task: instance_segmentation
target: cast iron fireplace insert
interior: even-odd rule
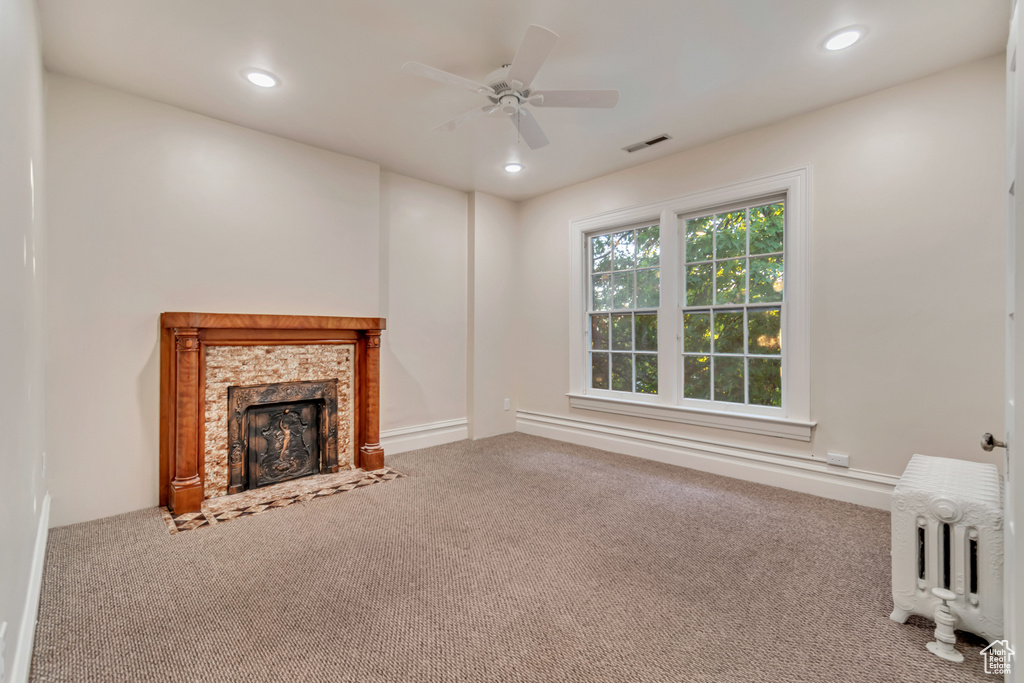
[[[229,471],[228,494],[235,493],[314,474],[338,471],[337,458],[337,379],[318,381],[303,381],[247,386],[228,387],[228,436],[229,444],[228,467]]]

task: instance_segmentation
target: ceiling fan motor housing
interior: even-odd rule
[[[514,94],[506,94],[499,98],[498,103],[503,113],[511,116],[518,112],[521,105],[521,101],[520,97]]]
[[[530,95],[530,90],[517,81],[510,81],[507,77],[510,68],[510,64],[506,64],[494,71],[486,77],[485,81],[494,93],[489,98],[504,113],[511,116],[518,112],[523,103],[527,101]]]

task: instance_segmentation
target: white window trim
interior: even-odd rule
[[[809,269],[810,167],[803,167],[663,201],[608,212],[570,222],[570,388],[567,395],[572,407],[808,441],[816,423],[810,420],[810,310]],[[778,409],[738,406],[723,410],[699,408],[678,403],[681,384],[681,354],[679,296],[681,289],[681,252],[679,216],[783,192],[786,196],[787,227],[786,244],[786,309],[783,336],[787,348],[784,369],[784,408]],[[585,347],[589,322],[587,318],[587,234],[648,221],[661,223],[661,296],[659,309],[659,395],[641,399],[630,394],[596,390],[587,387],[589,353]]]

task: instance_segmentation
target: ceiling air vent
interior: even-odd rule
[[[670,139],[672,138],[668,134],[663,134],[648,140],[630,145],[622,149],[628,153],[632,153]]]

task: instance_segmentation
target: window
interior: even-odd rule
[[[633,207],[573,222],[571,236],[573,242],[571,355],[569,400],[572,407],[620,413],[810,441],[809,396],[809,301],[807,281],[807,167],[645,206]]]
[[[652,395],[658,393],[657,313],[660,297],[659,266],[660,253],[659,224],[589,236],[590,290],[590,388]]]
[[[778,201],[685,219],[683,232],[685,270],[682,312],[683,398],[737,404],[778,407],[782,406],[782,304],[784,297],[784,267],[785,201],[783,197]]]

